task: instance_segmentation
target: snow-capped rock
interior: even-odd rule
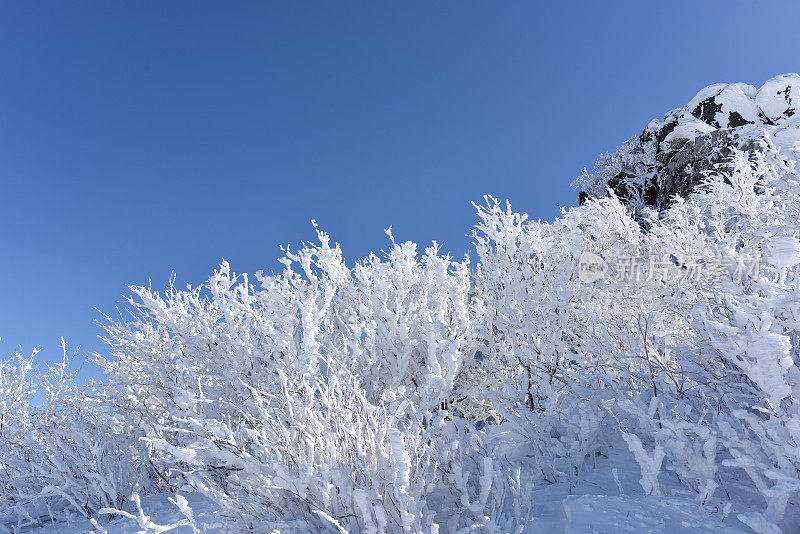
[[[652,120],[641,134],[625,143],[612,154],[602,157],[596,165],[594,174],[584,176],[580,182],[583,187],[579,198],[582,203],[587,197],[605,197],[609,188],[637,211],[645,207],[661,209],[669,205],[676,195],[687,196],[703,181],[705,173],[728,158],[732,146],[747,151],[772,151],[788,160],[797,160],[800,155],[800,76],[796,74],[783,74],[770,79],[759,88],[744,83],[714,84],[699,91],[685,107],[670,111],[660,120]]]
[[[755,103],[766,120],[775,123],[794,117],[800,112],[800,76],[794,73],[777,76],[767,81],[759,90],[755,98]]]

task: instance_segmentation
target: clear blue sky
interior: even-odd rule
[[[800,70],[800,2],[474,2],[461,0],[429,2],[111,2],[0,2],[0,337],[0,355],[40,345],[44,362],[57,357],[60,336],[88,351],[100,349],[93,307],[111,311],[130,283],[163,287],[174,269],[179,283],[202,281],[224,256],[237,272],[278,269],[279,245],[313,238],[312,217],[339,242],[350,260],[387,246],[383,229],[392,224],[396,238],[426,243],[436,239],[458,257],[471,247],[466,235],[475,220],[470,202],[489,192],[536,218],[553,219],[561,206],[575,204],[576,193],[568,186],[581,170],[668,110],[685,104],[701,87],[714,82],[742,81],[758,85],[774,74]]]

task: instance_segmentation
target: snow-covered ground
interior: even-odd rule
[[[738,521],[729,517],[727,521],[721,521],[721,513],[675,499],[629,495],[602,495],[587,493],[542,501],[535,506],[536,517],[522,532],[531,533],[604,533],[629,532],[658,534],[671,533],[728,532],[733,533],[748,532],[737,527]],[[210,534],[227,533],[225,518],[216,514],[213,505],[198,495],[189,495],[187,499],[197,517],[197,523],[201,530]],[[155,525],[170,525],[184,519],[165,494],[144,498],[141,503]],[[31,534],[81,534],[98,532],[87,520],[76,520],[72,522],[45,526],[24,531]],[[142,529],[134,519],[118,518],[102,525],[111,534],[137,534],[143,531],[150,534],[156,531]],[[193,534],[190,526],[180,526],[165,531],[177,534]]]
[[[645,496],[639,481],[641,472],[623,442],[613,447],[610,459],[598,455],[596,468],[576,478],[572,485],[566,483],[548,484],[540,482],[533,491],[534,519],[524,528],[523,533],[595,533],[600,534],[624,532],[659,534],[689,534],[711,532],[743,533],[751,531],[737,519],[737,515],[750,511],[760,507],[760,497],[745,484],[729,481],[729,487],[737,489],[736,507],[725,508],[719,501],[701,505],[694,493],[686,491],[672,473],[662,471],[658,478],[663,496]],[[152,523],[150,530],[141,527],[136,519],[117,517],[100,525],[111,534],[155,534],[159,527],[169,527],[185,520],[168,493],[141,498],[142,509]],[[185,495],[201,532],[220,534],[232,531],[226,526],[232,524],[210,500],[196,493]],[[99,532],[87,520],[78,518],[72,521],[22,530],[28,534],[82,534]],[[193,534],[192,527],[183,525],[163,531],[177,534]],[[791,505],[786,516],[800,516],[800,511]]]

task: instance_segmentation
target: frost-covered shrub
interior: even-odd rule
[[[232,273],[225,262],[203,287],[169,290],[163,297],[147,288],[133,288],[132,319],[107,324],[111,358],[97,358],[108,377],[110,399],[127,421],[139,425],[160,474],[173,485],[201,490],[254,525],[279,525],[302,519],[313,531],[331,527],[369,531],[416,531],[432,529],[434,516],[425,498],[443,477],[439,463],[448,456],[441,449],[453,406],[465,400],[455,383],[476,352],[471,324],[470,275],[467,263],[440,256],[435,245],[419,257],[412,243],[393,243],[385,261],[373,255],[349,269],[338,247],[330,247],[328,236],[319,231],[319,243],[286,255],[282,274],[258,277],[260,287]]]
[[[567,211],[553,223],[532,222],[490,198],[487,207],[478,207],[481,220],[475,235],[479,261],[475,277],[476,296],[485,310],[477,325],[487,375],[503,376],[502,381],[486,383],[496,410],[507,420],[520,422],[519,430],[540,459],[537,466],[546,480],[578,471],[621,427],[621,434],[642,469],[645,492],[658,493],[658,475],[663,467],[672,472],[705,503],[714,497],[721,467],[744,468],[768,505],[764,515],[747,515],[741,520],[771,525],[780,521],[788,499],[798,496],[797,445],[798,411],[798,305],[797,266],[800,262],[798,181],[792,166],[767,148],[747,155],[735,149],[707,175],[705,185],[687,199],[678,198],[660,214],[646,209],[635,215],[612,194]],[[598,281],[581,280],[575,266],[585,252],[600,254],[619,269]]]
[[[780,157],[749,158],[736,153],[709,178],[706,192],[697,198],[704,217],[713,222],[713,243],[718,248],[758,251],[760,262],[758,273],[743,278],[737,283],[728,283],[719,290],[701,295],[709,304],[697,317],[698,329],[703,336],[705,354],[715,355],[727,365],[724,390],[729,393],[725,403],[729,414],[718,426],[719,439],[732,458],[723,460],[722,465],[743,468],[765,500],[767,507],[763,515],[755,513],[740,517],[745,523],[763,525],[758,529],[767,531],[782,518],[788,500],[800,494],[800,370],[798,366],[798,314],[800,304],[797,267],[800,262],[800,245],[798,241],[800,189],[793,169]]]
[[[132,490],[142,484],[147,487],[146,477],[140,463],[141,457],[125,426],[105,409],[102,392],[89,386],[79,386],[76,382],[65,351],[63,361],[49,367],[46,372],[36,375],[32,356],[26,359],[20,353],[0,364],[0,510],[0,517],[11,518],[18,527],[62,517],[72,511],[90,517],[102,507],[122,505]]]

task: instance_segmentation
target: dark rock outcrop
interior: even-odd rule
[[[629,140],[611,154],[604,156],[597,162],[593,174],[586,174],[577,181],[581,189],[578,200],[583,204],[588,198],[608,195],[609,190],[636,210],[648,207],[660,210],[670,205],[675,196],[688,197],[704,180],[706,175],[732,155],[734,148],[749,154],[755,151],[771,150],[800,152],[800,75],[788,74],[769,79],[760,89],[741,83],[712,85],[700,91],[685,107],[671,111],[660,120],[653,120],[640,135]]]

